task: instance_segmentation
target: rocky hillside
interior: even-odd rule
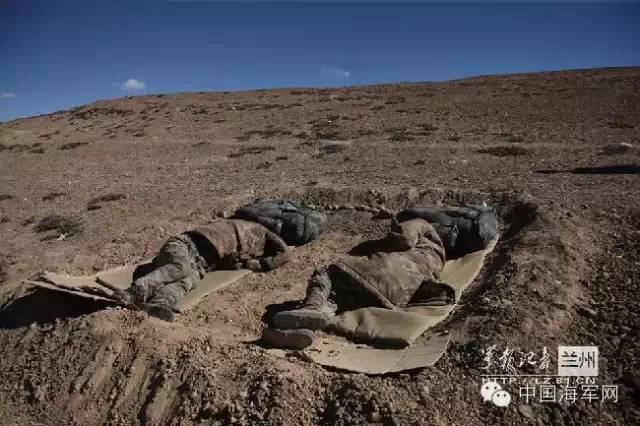
[[[369,424],[630,424],[640,418],[640,344],[634,332],[640,328],[640,68],[620,68],[484,77],[441,83],[383,85],[334,89],[285,89],[244,92],[153,95],[97,102],[74,109],[0,124],[0,418],[0,424]],[[331,261],[363,240],[383,235],[388,224],[363,211],[333,210],[332,206],[358,203],[398,210],[407,206],[484,200],[497,206],[503,223],[502,240],[460,306],[441,328],[453,332],[452,346],[433,368],[380,378],[328,370],[291,355],[277,356],[253,342],[260,336],[265,312],[275,305],[300,299],[314,267]],[[150,257],[167,237],[210,220],[257,196],[287,197],[327,207],[331,229],[317,241],[296,251],[297,261],[273,272],[252,275],[233,288],[220,292],[171,325],[135,312],[83,305],[72,299],[45,292],[28,293],[19,282],[45,269],[79,273],[96,271]],[[618,403],[526,404],[517,399],[506,410],[482,403],[479,392],[483,348],[493,344],[536,352],[547,346],[554,357],[558,344],[599,345],[601,357],[601,384],[619,384]]]

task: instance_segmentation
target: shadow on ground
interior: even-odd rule
[[[536,173],[547,174],[569,173],[574,174],[640,174],[640,166],[636,165],[612,165],[610,166],[580,167],[572,169],[557,170],[549,169],[537,170]]]
[[[73,318],[92,313],[110,306],[108,303],[97,301],[89,301],[84,298],[76,297],[62,293],[45,289],[36,289],[32,293],[14,300],[0,311],[0,329],[13,329],[22,327],[26,327],[33,323],[44,325],[55,323],[56,319],[64,319]]]

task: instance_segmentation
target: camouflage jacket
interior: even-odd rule
[[[291,260],[292,256],[291,250],[281,238],[258,223],[236,219],[221,219],[186,233],[196,242],[203,257],[211,264],[218,264],[222,263],[226,266],[233,266],[239,262],[244,264],[249,260],[255,259],[259,261],[263,270],[271,270]]]
[[[415,219],[392,225],[391,231],[386,241],[390,251],[378,252],[366,257],[349,256],[332,265],[351,277],[350,282],[372,294],[385,307],[391,309],[406,306],[424,283],[428,284],[438,282],[445,262],[445,252],[442,242],[432,225],[423,219]]]

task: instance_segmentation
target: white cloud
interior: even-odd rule
[[[14,93],[10,92],[0,92],[0,99],[14,99],[18,96]]]
[[[321,65],[321,72],[325,75],[329,77],[336,78],[349,78],[351,74],[348,70],[338,67],[329,66],[325,65]]]
[[[146,85],[146,83],[140,80],[134,79],[129,79],[121,85],[121,89],[124,91],[132,91],[145,89]]]

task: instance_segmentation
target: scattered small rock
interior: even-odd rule
[[[583,306],[578,308],[578,313],[579,313],[583,316],[591,318],[593,318],[597,316],[597,312],[594,310],[590,308]]]
[[[534,415],[533,410],[531,406],[526,404],[523,404],[519,405],[518,410],[523,416],[530,420],[534,420]]]
[[[375,219],[388,219],[393,217],[393,212],[392,212],[388,209],[385,207],[379,207],[377,213],[372,217]]]
[[[379,423],[381,420],[381,416],[379,412],[377,411],[371,411],[368,415],[367,417],[369,422],[375,423]]]
[[[225,219],[230,217],[232,213],[225,209],[219,209],[214,211],[214,217],[220,218],[224,218]]]
[[[569,307],[567,303],[561,302],[555,302],[553,305],[557,308],[563,310],[567,310],[568,308]]]
[[[601,150],[601,154],[607,155],[611,155],[622,154],[627,153],[634,149],[633,145],[629,143],[622,142],[620,143],[615,143],[604,146]]]
[[[623,375],[622,380],[625,385],[631,389],[635,398],[640,401],[640,369],[635,371],[628,371]]]
[[[419,191],[415,188],[410,188],[407,192],[407,198],[409,201],[413,201],[417,200],[420,196],[420,195]]]

